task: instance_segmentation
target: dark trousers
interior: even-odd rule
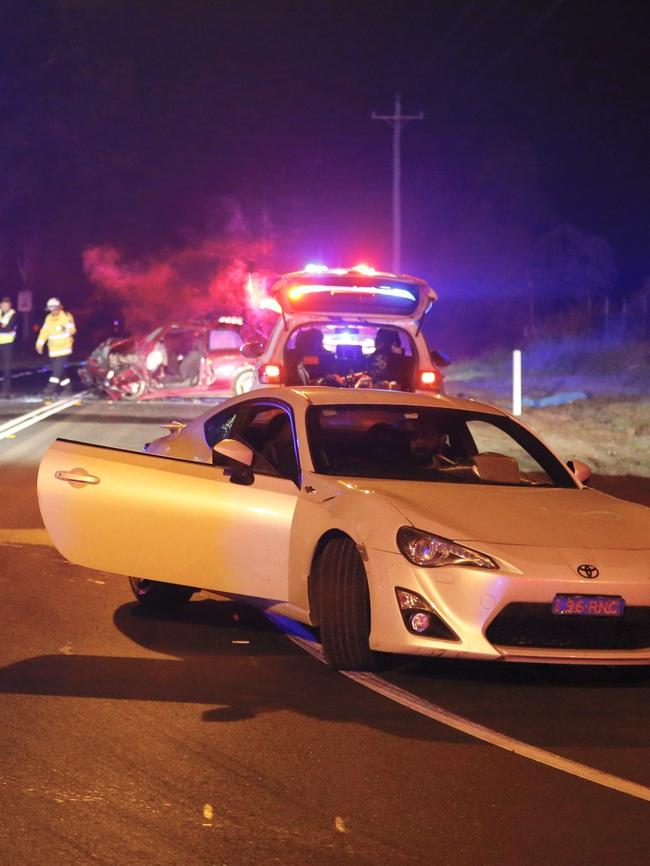
[[[8,395],[11,391],[11,378],[13,347],[13,343],[9,343],[5,344],[0,344],[0,365],[2,369],[3,375],[2,391],[3,395]]]
[[[71,355],[54,357],[50,359],[52,364],[50,375],[46,389],[46,394],[52,394],[56,391],[60,391],[64,389],[68,389],[70,385],[70,379],[66,371]]]

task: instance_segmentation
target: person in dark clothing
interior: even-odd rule
[[[320,381],[335,373],[335,360],[333,354],[324,348],[322,332],[316,328],[311,328],[306,330],[300,330],[296,337],[295,344],[294,361],[295,367],[290,377],[290,384],[304,385],[325,383]]]
[[[10,298],[5,295],[0,302],[0,365],[3,374],[2,393],[3,398],[9,398],[11,395],[11,379],[13,352],[16,335],[17,317]]]
[[[396,330],[388,328],[378,328],[375,338],[375,351],[369,356],[368,365],[368,372],[374,382],[395,380],[400,381],[401,375],[402,352],[399,335]]]
[[[188,353],[184,356],[179,365],[179,374],[182,380],[181,385],[193,386],[198,383],[200,376],[202,359],[205,355],[205,346],[201,334],[197,334],[194,339],[191,347]]]

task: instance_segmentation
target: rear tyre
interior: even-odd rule
[[[143,609],[152,610],[165,610],[169,611],[177,609],[189,601],[195,590],[190,587],[144,579],[129,577],[130,587],[138,603]]]
[[[373,671],[378,669],[378,655],[369,648],[370,619],[370,602],[367,579],[364,566],[355,544],[351,539],[340,537],[328,542],[317,562],[315,571],[316,585],[319,601],[320,634],[323,647],[332,669],[341,670]]]

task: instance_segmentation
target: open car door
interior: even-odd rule
[[[59,439],[52,444],[41,461],[38,478],[38,496],[42,519],[57,549],[70,561],[83,566],[129,576],[281,601],[288,600],[288,564],[291,531],[299,490],[290,479],[258,474],[250,486],[231,483],[223,467]]]

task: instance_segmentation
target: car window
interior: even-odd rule
[[[247,411],[242,423],[237,426],[235,437],[249,446],[254,452],[253,470],[265,474],[270,474],[298,481],[299,469],[295,445],[292,420],[288,411],[281,406],[265,404],[247,404]]]
[[[403,329],[396,327],[388,328],[382,325],[360,324],[330,324],[314,322],[300,326],[294,329],[286,341],[285,349],[290,352],[301,349],[301,344],[308,344],[306,348],[317,351],[321,350],[345,358],[369,356],[376,351],[378,333],[380,343],[385,334],[390,333],[396,353],[412,356],[414,352],[411,338]]]
[[[532,434],[507,416],[454,409],[374,404],[311,406],[307,415],[309,446],[316,471],[323,474],[454,483],[504,484],[522,486],[538,485],[576,487],[574,480],[553,454]]]
[[[219,329],[212,329],[209,333],[209,350],[212,351],[226,350],[230,349],[234,350],[238,350],[243,343],[242,339],[239,332],[233,330]]]
[[[361,377],[368,377],[365,387],[387,387],[379,383],[395,382],[398,390],[412,390],[415,365],[415,354],[413,341],[406,331],[397,327],[389,327],[364,323],[324,323],[312,322],[298,327],[289,335],[284,348],[284,361],[287,385],[321,384],[353,387],[357,387]]]
[[[204,426],[204,436],[209,447],[212,448],[219,442],[227,438],[232,438],[232,433],[237,414],[237,410],[231,408],[218,413],[207,420]],[[217,454],[214,459],[218,458]]]

